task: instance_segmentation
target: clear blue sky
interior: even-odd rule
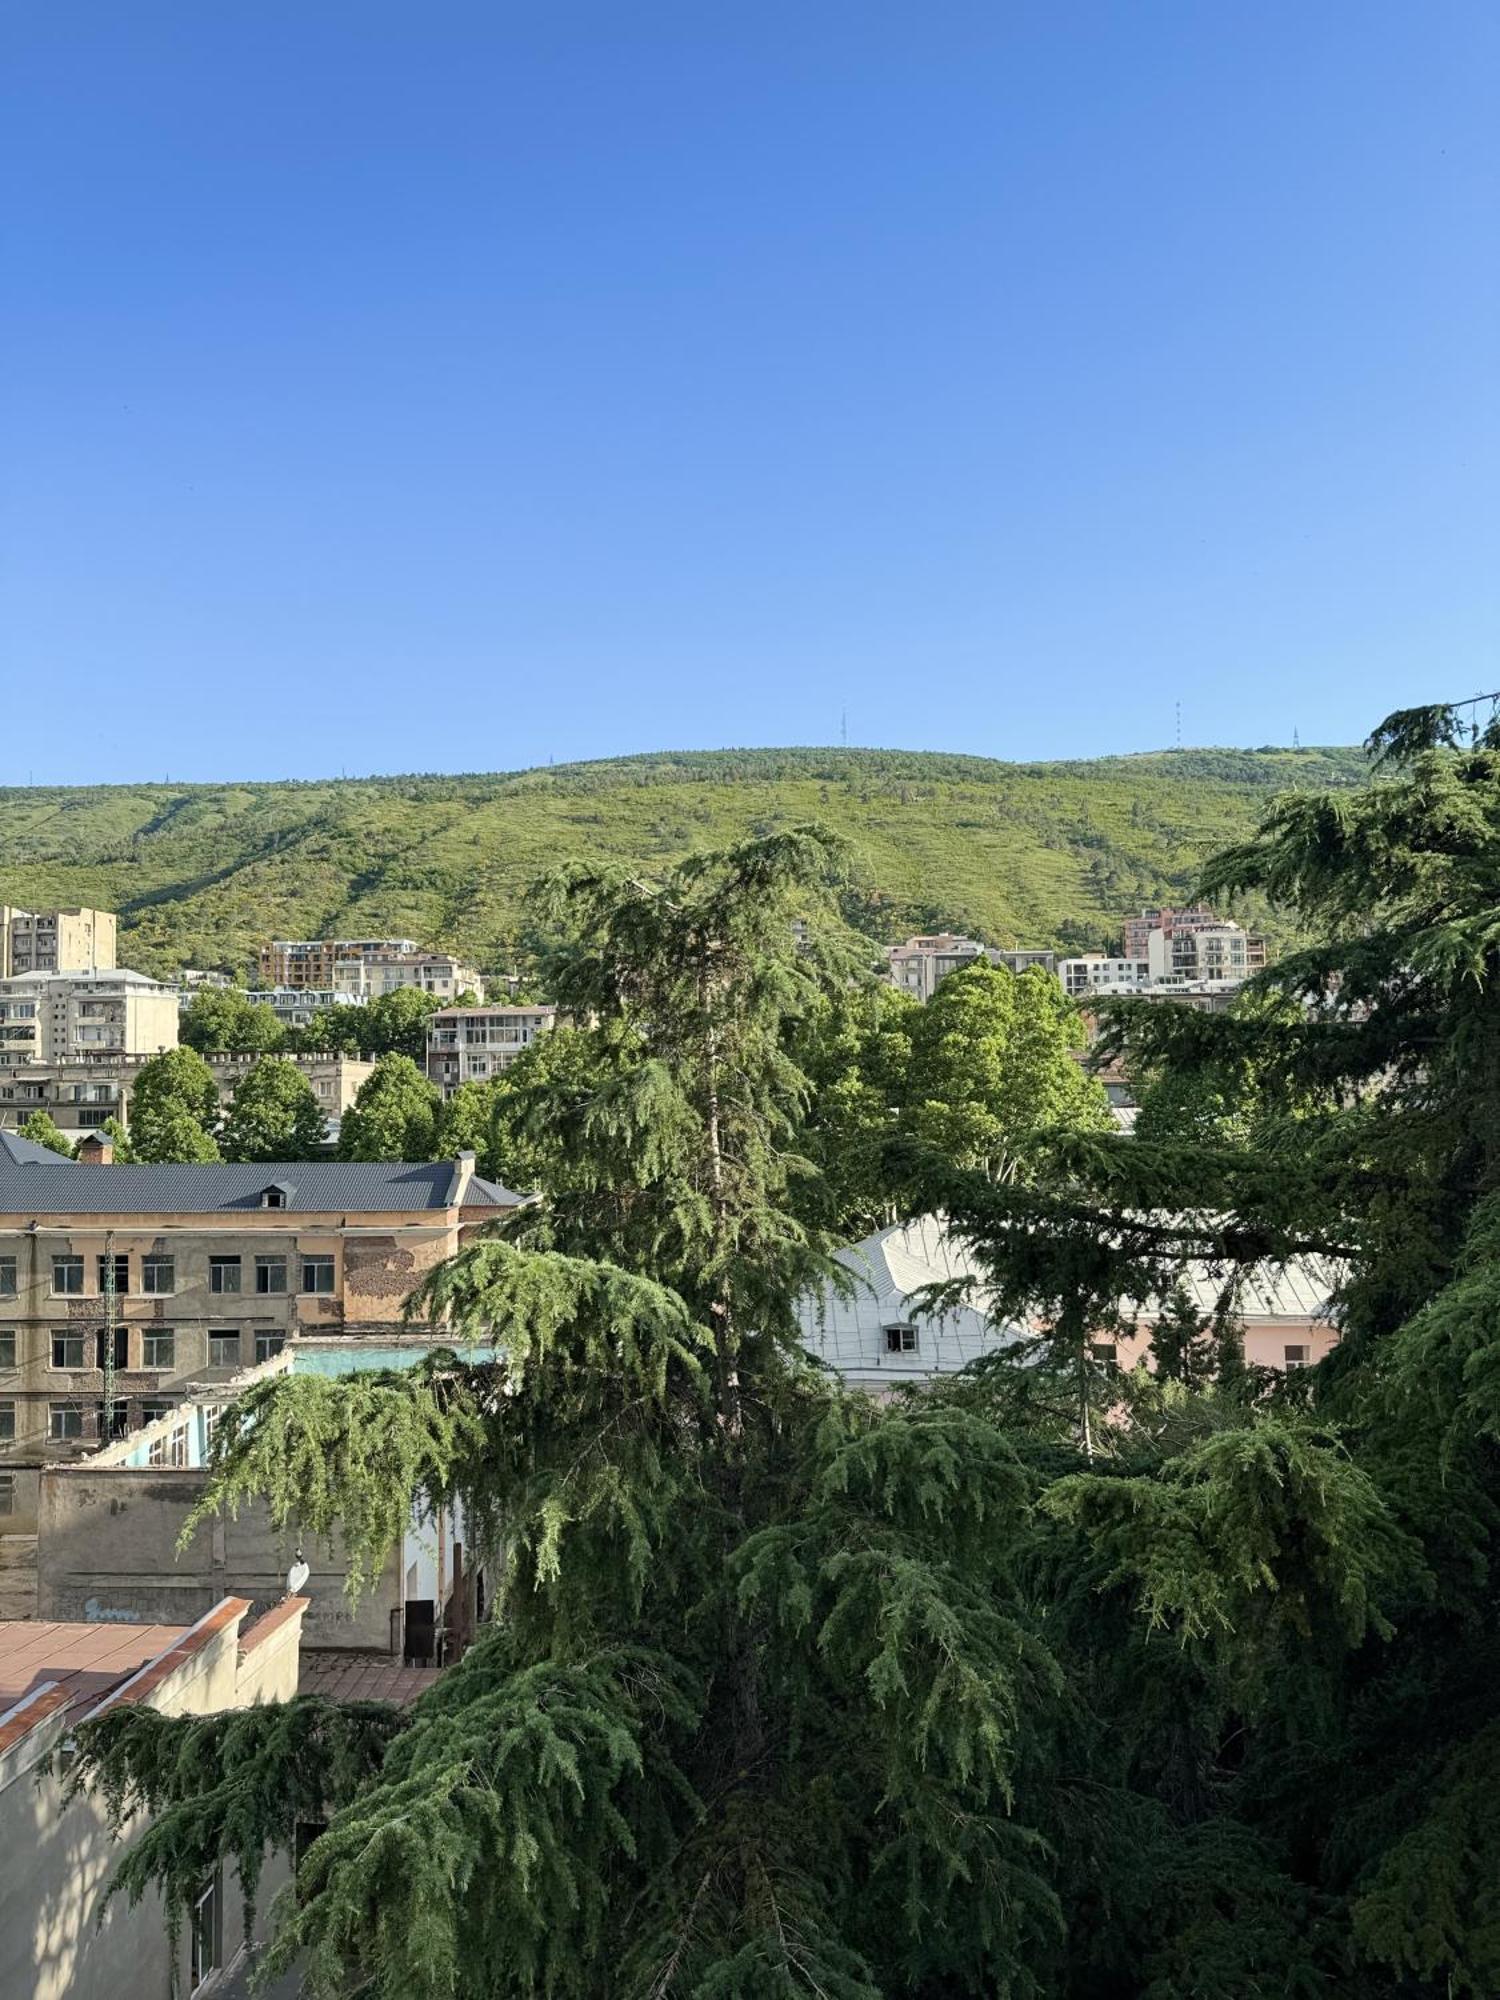
[[[357,0],[52,0],[8,8],[0,25],[0,255],[1,783],[496,768],[654,748],[839,741],[936,748],[1027,758],[1169,744],[1179,697],[1187,742],[1351,741],[1392,705],[1500,686],[1500,9],[1493,0],[680,0]]]

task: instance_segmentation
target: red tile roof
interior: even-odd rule
[[[437,1682],[444,1669],[411,1667],[395,1657],[376,1653],[303,1648],[300,1663],[299,1692],[348,1701],[385,1701],[405,1708]]]

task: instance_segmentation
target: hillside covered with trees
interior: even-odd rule
[[[525,887],[560,858],[665,867],[690,852],[816,820],[849,843],[855,858],[845,915],[864,932],[887,940],[938,922],[973,928],[991,942],[1099,946],[1115,938],[1124,908],[1184,890],[1207,856],[1248,833],[1274,793],[1361,783],[1368,768],[1359,750],[1192,750],[1074,763],[1010,764],[978,757],[853,749],[785,749],[644,756],[505,774],[400,777],[296,783],[0,789],[0,901],[30,906],[86,903],[120,912],[124,962],[163,975],[189,963],[240,974],[256,942],[267,935],[402,934],[474,956],[482,970],[504,969],[535,945],[522,906]]]

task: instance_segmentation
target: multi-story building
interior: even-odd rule
[[[513,1004],[447,1008],[435,1011],[428,1021],[427,1074],[449,1096],[465,1081],[485,1081],[503,1072],[538,1036],[554,1028],[558,1012],[554,1006]]]
[[[27,911],[0,903],[0,979],[33,972],[87,972],[111,970],[117,966],[117,919],[114,913],[82,907]]]
[[[150,1055],[178,1046],[179,1005],[176,989],[129,969],[94,972],[35,972],[0,980],[0,1062],[66,1063],[91,1054]]]
[[[1065,991],[1070,997],[1081,999],[1111,995],[1131,995],[1143,992],[1151,982],[1148,960],[1114,957],[1103,954],[1091,953],[1063,959],[1057,962],[1057,973]]]
[[[0,1063],[0,1133],[18,1130],[35,1112],[45,1112],[70,1139],[95,1131],[112,1119],[128,1130],[130,1096],[137,1074],[148,1057],[107,1053],[80,1057],[68,1063]],[[331,1054],[291,1057],[313,1090],[333,1132],[374,1065],[361,1059]],[[226,1110],[238,1081],[258,1058],[252,1055],[218,1055],[207,1058]]]
[[[219,1379],[278,1353],[304,1331],[362,1337],[399,1330],[405,1299],[428,1271],[519,1197],[475,1174],[473,1154],[438,1163],[341,1163],[171,1165],[80,1164],[7,1136],[0,1139],[0,1475],[0,1515],[24,1516],[39,1465],[133,1430],[156,1416],[195,1382]]]
[[[250,1003],[268,1005],[282,1026],[290,1028],[306,1026],[316,1014],[336,1006],[352,1006],[357,1004],[351,995],[328,988],[281,986],[247,991],[245,997]]]
[[[1159,930],[1170,936],[1176,929],[1219,922],[1217,914],[1206,905],[1181,906],[1150,906],[1142,908],[1138,916],[1127,919],[1124,926],[1123,957],[1144,960],[1147,956],[1147,941],[1152,931]]]
[[[945,977],[950,973],[987,956],[985,946],[977,940],[945,932],[915,935],[902,944],[886,948],[888,975],[893,984],[925,1004]]]
[[[449,954],[432,952],[377,954],[338,960],[334,966],[334,991],[339,995],[361,1003],[410,987],[431,995],[447,1004],[466,994],[480,1001],[484,996],[484,984],[480,972]]]
[[[1148,937],[1147,957],[1152,984],[1242,982],[1265,965],[1265,943],[1230,920],[1152,931]]]
[[[367,939],[330,938],[306,940],[272,940],[258,948],[258,982],[261,987],[306,987],[329,990],[335,986],[334,969],[336,965],[353,959],[416,955],[419,949],[415,940],[397,938]]]

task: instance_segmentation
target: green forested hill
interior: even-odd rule
[[[993,943],[1104,945],[1131,905],[1185,889],[1204,855],[1245,831],[1276,790],[1360,782],[1366,762],[1357,750],[1182,751],[1076,763],[1014,764],[937,753],[791,749],[652,755],[515,773],[287,783],[0,790],[0,903],[89,903],[121,912],[123,962],[162,974],[188,963],[240,973],[257,939],[270,935],[401,934],[473,954],[483,970],[509,965],[530,943],[521,894],[535,875],[571,856],[648,866],[750,832],[816,818],[847,838],[856,855],[850,917],[886,940],[934,923],[972,929]]]

